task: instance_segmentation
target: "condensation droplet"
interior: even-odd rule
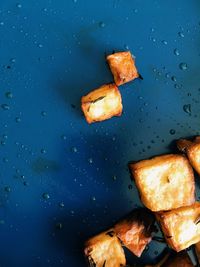
[[[48,200],[50,197],[51,196],[47,193],[43,193],[42,195],[43,199]]]
[[[177,132],[173,129],[169,129],[171,130],[169,131],[171,135],[173,135]]]
[[[7,92],[6,91],[5,96],[9,99],[13,98],[13,94],[11,92]]]
[[[183,107],[184,112],[189,113],[187,114],[191,114],[191,104],[185,104]]]
[[[4,189],[6,192],[11,192],[11,190],[10,186],[5,186]]]
[[[179,66],[180,69],[185,71],[186,69],[187,71],[188,65],[187,67],[187,63],[180,63]]]
[[[99,22],[99,27],[104,28],[105,27],[105,23],[103,22]]]
[[[184,38],[184,33],[183,32],[179,32],[178,35],[183,38]]]
[[[179,56],[180,54],[179,50],[178,49],[174,49],[174,55]]]
[[[3,110],[9,110],[10,108],[11,107],[7,104],[2,104],[1,106]]]

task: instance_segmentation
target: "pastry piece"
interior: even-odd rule
[[[170,211],[162,212],[157,213],[156,216],[160,224],[166,240],[171,247],[178,252],[189,247],[190,246],[200,241],[200,201],[193,204],[194,205],[178,208]]]
[[[195,244],[195,251],[198,259],[199,265],[200,263],[200,242],[199,242]]]
[[[95,90],[91,92],[87,95],[82,97],[81,102],[81,106],[86,119],[88,123],[89,123],[106,120],[114,116],[120,116],[122,112],[122,102],[121,95],[116,85],[114,84],[106,84]]]
[[[195,186],[193,170],[188,161],[184,156],[180,155],[173,154],[164,155],[155,157],[151,159],[145,160],[140,161],[135,163],[130,163],[130,170],[132,174],[136,184],[141,196],[141,199],[145,206],[151,210],[156,212],[158,211],[175,209],[176,208],[193,204],[195,201]]]
[[[193,167],[197,172],[200,176],[200,136],[197,136],[194,140],[193,142],[189,140],[185,139],[181,139],[177,141],[177,145],[178,149],[186,154],[190,162]]]
[[[121,244],[119,240],[113,230],[114,229],[111,229],[98,235],[94,237],[93,237],[86,242],[84,252],[87,260],[90,267],[121,267],[126,265],[126,261],[124,252]]]
[[[128,51],[124,52],[118,52],[107,56],[107,61],[110,67],[112,73],[114,77],[114,80],[117,86],[121,85],[135,79],[136,78],[140,77],[139,76],[137,69],[135,65],[135,61],[130,52],[131,51]]]
[[[151,241],[152,237],[152,233],[155,229],[154,225],[155,219],[154,215],[149,211],[146,209],[137,209],[130,213],[130,214],[120,221],[114,226],[114,230],[119,239],[121,240],[122,244],[138,257],[140,257],[147,244]]]

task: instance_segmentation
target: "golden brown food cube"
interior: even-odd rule
[[[139,77],[139,75],[135,65],[135,61],[132,56],[129,50],[125,52],[118,52],[107,56],[107,61],[110,67],[112,73],[114,77],[114,80],[117,86],[121,85],[135,79]]]
[[[95,90],[91,92],[87,95],[82,97],[81,102],[81,106],[88,124],[89,123],[106,120],[114,116],[120,116],[122,112],[122,102],[121,95],[119,91],[117,86],[114,84],[106,84]]]
[[[146,207],[155,212],[165,210],[169,210],[183,206],[189,205],[195,202],[195,187],[194,176],[193,171],[188,161],[184,156],[180,155],[173,154],[164,155],[155,157],[151,159],[145,160],[130,164],[130,170],[132,174],[141,197],[142,201]]]
[[[182,139],[178,140],[177,145],[179,150],[185,153],[186,153],[187,156],[190,162],[193,167],[197,172],[200,176],[200,136],[197,136],[192,143],[191,141],[190,141],[186,139]]]
[[[200,265],[200,242],[199,242],[195,244],[195,249],[198,260],[198,261]]]
[[[87,260],[90,267],[121,267],[126,265],[126,261],[124,252],[121,244],[119,240],[113,230],[114,229],[109,230],[89,239],[86,243],[84,252]]]
[[[170,211],[162,212],[157,213],[156,216],[160,224],[166,240],[171,247],[178,252],[189,247],[190,246],[200,241],[200,203],[197,202],[190,206],[182,207]]]
[[[117,223],[114,227],[114,230],[116,234],[121,241],[124,246],[126,247],[133,253],[137,256],[140,257],[147,244],[151,241],[152,237],[152,233],[154,230],[154,224],[155,220],[154,216],[151,212],[146,209],[137,209],[132,212],[122,220]]]

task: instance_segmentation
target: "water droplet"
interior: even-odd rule
[[[182,32],[180,32],[178,33],[179,37],[185,38],[184,37],[184,33]]]
[[[117,180],[117,176],[115,174],[113,177],[114,182],[115,181]]]
[[[168,78],[170,78],[170,73],[166,73],[165,77]]]
[[[93,159],[91,158],[89,158],[88,161],[91,165],[93,163]]]
[[[41,149],[41,153],[44,154],[46,153],[46,150],[45,149]]]
[[[171,130],[169,131],[171,135],[173,135],[177,132],[173,129],[169,129]]]
[[[50,197],[51,196],[47,193],[43,193],[42,195],[43,199],[48,200]]]
[[[92,201],[96,201],[96,197],[94,196],[92,196],[91,199]]]
[[[16,59],[15,58],[11,58],[10,61],[11,63],[15,63],[16,61]]]
[[[56,228],[60,230],[64,227],[63,226],[62,223],[56,223]]]
[[[62,135],[61,137],[63,140],[67,140],[67,136],[66,135]]]
[[[167,45],[168,44],[166,40],[164,40],[161,42],[165,45]]]
[[[4,134],[3,137],[4,139],[8,139],[8,136]]]
[[[17,123],[21,122],[21,118],[17,117],[16,116],[15,120]]]
[[[0,26],[3,26],[4,24],[5,23],[1,21],[0,24]]]
[[[8,161],[8,159],[4,157],[3,160],[4,163],[7,163]]]
[[[171,80],[175,82],[177,81],[177,78],[174,76],[173,77],[172,75]]]
[[[72,152],[76,153],[78,151],[76,147],[72,147]]]
[[[151,28],[151,32],[154,32],[156,30],[153,28]]]
[[[180,85],[179,84],[175,84],[174,87],[174,88],[179,89],[180,87]]]
[[[42,116],[46,116],[48,114],[44,111],[42,111],[41,114]]]
[[[174,55],[179,56],[180,54],[179,50],[178,49],[174,49]]]
[[[138,13],[138,9],[134,9],[134,11],[133,9],[134,13]]]
[[[38,44],[38,47],[41,48],[44,46],[42,44]]]
[[[128,45],[124,45],[124,48],[127,50],[129,50],[129,46]]]
[[[1,141],[1,145],[3,146],[7,143],[5,141]]]
[[[185,104],[183,107],[184,112],[189,113],[187,114],[191,114],[191,104]]]
[[[73,0],[74,3],[77,3],[77,0]]]
[[[4,189],[6,192],[11,192],[11,190],[10,186],[5,186]]]
[[[22,8],[22,4],[19,3],[15,6],[18,8]]]
[[[60,202],[59,205],[60,208],[64,208],[64,206],[65,206],[63,202]]]
[[[7,92],[6,91],[5,96],[9,99],[13,98],[13,94],[11,92]]]
[[[99,22],[99,27],[104,28],[105,27],[105,23],[103,22]]]
[[[187,71],[188,65],[187,67],[187,63],[180,63],[179,66],[180,69],[185,71],[186,69]]]
[[[7,104],[2,104],[1,106],[3,110],[9,110],[10,108],[11,107]]]

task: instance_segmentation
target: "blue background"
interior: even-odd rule
[[[136,188],[131,180],[127,166],[128,161],[137,160],[166,152],[173,151],[172,141],[181,137],[194,135],[200,133],[200,81],[200,2],[196,0],[159,1],[153,0],[114,0],[110,1],[68,0],[23,0],[19,2],[11,0],[1,0],[0,5],[0,174],[0,267],[33,266],[43,267],[50,266],[85,266],[82,250],[84,240],[110,226],[119,218],[137,206],[141,206]],[[135,81],[120,87],[124,109],[121,117],[90,125],[87,124],[80,110],[80,100],[81,96],[105,83],[112,81],[112,76],[105,62],[105,53],[128,49],[136,56],[136,64],[144,79]],[[150,261],[156,258],[165,246],[153,241],[140,261]],[[187,63],[187,70],[180,70],[179,63]],[[132,255],[131,262],[136,260]]]

